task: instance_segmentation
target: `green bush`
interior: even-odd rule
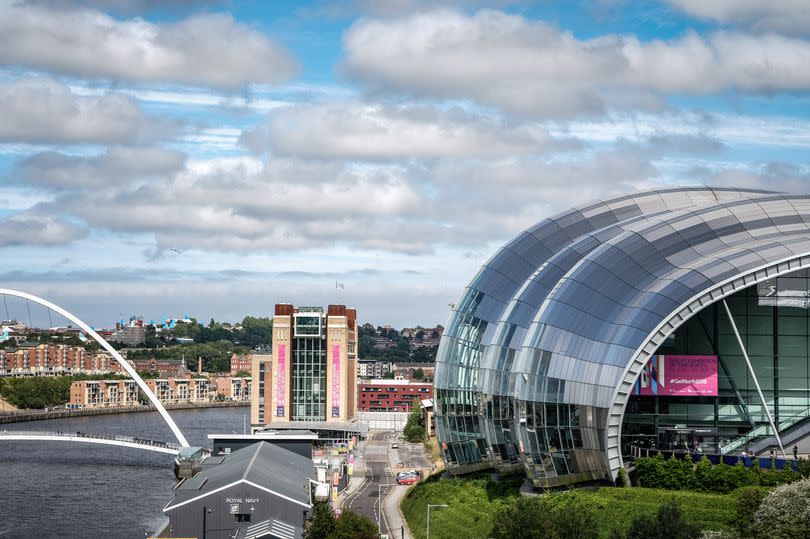
[[[626,472],[623,467],[619,469],[617,476],[616,483],[616,487],[626,487],[628,484],[628,477]]]
[[[598,535],[598,528],[594,511],[574,493],[564,495],[554,495],[550,494],[540,497],[520,497],[512,500],[500,509],[495,516],[492,535],[497,539],[596,539]]]
[[[747,468],[741,463],[731,466],[721,463],[714,466],[705,456],[696,464],[687,459],[681,460],[673,456],[666,461],[660,453],[654,457],[636,459],[636,465],[639,484],[644,487],[674,490],[693,490],[705,492],[728,493],[745,486],[776,486],[793,482],[800,478],[800,474],[789,468],[782,470],[771,469],[766,471],[760,468],[757,459],[751,468]]]
[[[696,539],[701,537],[701,531],[699,527],[687,521],[684,517],[679,505],[673,499],[662,505],[654,518],[647,515],[643,515],[635,519],[631,525],[627,535],[627,539]]]
[[[734,493],[736,500],[736,514],[735,527],[741,537],[748,537],[753,520],[754,516],[758,509],[762,500],[767,496],[768,490],[762,487],[749,486],[738,489]]]

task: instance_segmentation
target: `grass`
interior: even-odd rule
[[[431,539],[452,539],[464,537],[485,539],[491,535],[495,513],[513,497],[518,496],[523,477],[503,478],[500,483],[494,483],[487,478],[463,479],[444,479],[432,478],[412,488],[401,504],[401,508],[414,537],[421,539],[425,537],[427,504],[448,504],[448,508],[431,509]],[[666,500],[675,499],[683,510],[685,518],[706,530],[730,530],[734,523],[736,498],[733,493],[727,495],[639,488],[606,488],[582,489],[557,494],[559,503],[576,507],[586,506],[594,510],[599,524],[600,536],[607,538],[613,528],[625,531],[636,516],[644,514],[653,515]]]

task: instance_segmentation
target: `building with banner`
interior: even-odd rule
[[[251,421],[254,430],[266,427],[287,426],[291,423],[308,422],[310,426],[317,422],[344,423],[356,415],[357,346],[356,311],[343,305],[329,305],[325,310],[320,307],[295,307],[289,304],[277,304],[273,321],[273,353],[269,355],[254,354],[252,365],[255,397],[252,402]]]
[[[450,472],[461,473],[487,468],[525,470],[536,486],[554,486],[589,481],[613,480],[635,446],[669,449],[683,447],[726,453],[789,448],[810,432],[810,316],[808,312],[810,281],[810,196],[777,194],[753,190],[694,187],[643,192],[583,206],[540,221],[506,244],[480,269],[455,305],[437,356],[434,405],[438,437]]]

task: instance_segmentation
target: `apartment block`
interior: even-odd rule
[[[363,382],[358,385],[358,410],[364,412],[409,412],[420,406],[421,400],[433,398],[433,385],[429,383],[419,383],[406,380],[375,380],[367,382]]]

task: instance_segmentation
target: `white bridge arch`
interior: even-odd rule
[[[136,382],[140,388],[155,407],[169,427],[182,448],[190,446],[186,439],[163,405],[131,365],[104,339],[89,326],[70,312],[42,298],[23,292],[10,289],[0,288],[0,295],[7,295],[28,300],[43,306],[60,314],[75,324],[103,347],[122,367]]]

